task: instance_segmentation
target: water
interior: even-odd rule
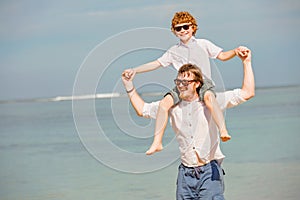
[[[121,172],[104,165],[93,157],[82,144],[77,133],[73,118],[71,101],[63,101],[59,102],[33,102],[0,104],[0,200],[67,199],[73,200],[90,199],[98,199],[109,200],[122,199],[126,200],[155,199],[164,200],[175,199],[175,192],[177,169],[180,161],[177,160],[161,169],[152,172],[135,174]],[[226,172],[225,180],[226,188],[225,195],[227,199],[233,200],[262,199],[267,200],[298,199],[300,194],[300,177],[299,173],[300,165],[300,152],[297,147],[300,142],[300,87],[285,87],[256,90],[256,97],[245,104],[227,111],[226,115],[227,125],[233,140],[222,144],[223,151],[226,156],[223,166]],[[94,102],[99,123],[108,138],[111,142],[125,151],[138,153],[145,152],[152,138],[139,139],[126,135],[123,130],[116,122],[111,110],[111,99],[99,99]],[[151,130],[153,122],[135,117],[131,109],[133,123]],[[112,104],[121,108],[128,105],[127,98],[116,98],[117,104]],[[173,140],[172,130],[168,127],[164,142],[168,143]],[[83,117],[88,127],[90,119],[88,115]],[[125,121],[128,116],[119,114],[118,118]],[[112,152],[104,151],[108,156]],[[149,101],[153,97],[146,97]]]

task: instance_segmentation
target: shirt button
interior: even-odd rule
[[[195,149],[195,147],[192,148]]]
[[[193,136],[190,137],[193,139]]]

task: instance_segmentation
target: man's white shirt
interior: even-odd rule
[[[197,100],[192,102],[182,101],[180,102],[170,109],[170,122],[176,136],[181,154],[181,161],[185,166],[192,167],[198,166],[198,156],[203,163],[208,163],[213,160],[217,160],[220,164],[224,157],[219,145],[220,141],[217,127],[213,120],[210,112],[203,102]],[[236,89],[217,94],[216,99],[222,110],[236,106],[246,101],[241,96],[241,89]],[[157,102],[145,103],[143,109],[143,116],[155,119],[160,101]]]

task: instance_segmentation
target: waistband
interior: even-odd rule
[[[209,170],[213,167],[217,167],[215,166],[219,164],[218,163],[216,160],[213,160],[208,163],[204,165],[200,166],[192,167],[188,167],[181,163],[179,166],[179,169],[183,169],[184,170],[184,174],[187,176],[189,176],[194,177],[198,179],[200,178],[200,174],[205,172],[205,171]]]
[[[185,166],[182,162],[179,167],[182,167],[188,169],[203,168],[204,168],[211,165],[212,164],[217,164],[219,163],[215,160],[213,160],[205,164],[200,166],[191,167]]]

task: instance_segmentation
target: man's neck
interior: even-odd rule
[[[199,95],[196,93],[192,96],[188,96],[182,99],[184,101],[191,102],[199,99]]]

